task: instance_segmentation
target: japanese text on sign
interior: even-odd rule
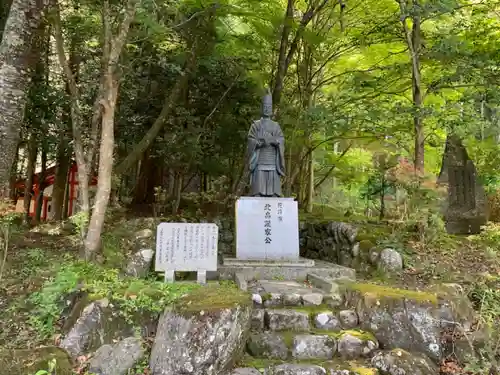
[[[162,223],[158,227],[157,238],[156,267],[157,271],[170,270],[182,271],[213,270],[217,270],[217,253],[218,227],[214,224]]]
[[[271,236],[272,232],[271,225],[271,205],[269,204],[265,204],[264,209],[264,225],[265,243],[269,245],[272,241]]]

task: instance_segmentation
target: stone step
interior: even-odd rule
[[[341,291],[339,286],[339,282],[340,283],[353,280],[351,278],[343,277],[332,277],[329,275],[316,272],[312,272],[307,274],[307,281],[311,286],[320,290],[325,293],[330,294],[334,293],[335,294],[339,294]]]
[[[274,261],[274,262],[265,261],[261,262],[255,261],[242,261],[230,259],[217,267],[218,276],[220,280],[234,280],[237,278],[244,281],[259,280],[286,280],[291,281],[302,280],[306,280],[309,273],[313,273],[325,276],[331,278],[345,278],[355,280],[356,276],[356,272],[354,269],[323,261],[315,260],[312,266],[307,263],[310,260],[300,260],[295,263]]]
[[[290,359],[297,360],[330,360],[337,357],[347,360],[351,360],[361,358],[368,358],[378,347],[378,342],[372,334],[360,331],[350,330],[337,332],[323,331],[318,330],[307,333],[285,332],[255,332],[251,334],[247,344],[247,353],[253,357],[260,358],[284,360]]]
[[[330,296],[322,290],[314,287],[306,282],[289,281],[267,280],[254,280],[247,283],[247,290],[253,294],[253,299],[257,307],[302,306],[320,306]]]
[[[348,361],[340,359],[325,361],[295,361],[267,360],[257,359],[248,357],[242,362],[240,367],[233,370],[230,375],[322,375],[379,375],[377,369],[373,368],[369,362],[364,360]]]
[[[318,329],[338,332],[344,329],[353,329],[359,326],[359,321],[357,313],[353,310],[348,309],[336,311],[330,307],[325,305],[297,308],[254,309],[252,316],[252,329],[259,331],[267,330],[272,331],[293,331],[298,332],[313,329]]]

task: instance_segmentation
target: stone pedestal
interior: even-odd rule
[[[242,197],[236,201],[236,259],[241,260],[274,260],[299,261],[299,251],[298,208],[297,202],[292,198],[243,197]]]

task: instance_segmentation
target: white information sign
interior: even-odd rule
[[[299,250],[298,207],[297,202],[290,198],[243,197],[242,197],[236,203],[236,259],[256,260],[260,259],[279,260],[299,260]]]
[[[198,224],[194,223],[160,223],[157,229],[155,271],[173,271],[168,273],[170,274],[174,271],[217,271],[218,231],[217,224],[205,223]]]

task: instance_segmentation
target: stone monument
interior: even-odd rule
[[[284,137],[281,129],[278,123],[271,120],[272,112],[272,97],[269,93],[263,97],[262,110],[262,115],[261,119],[253,122],[248,134],[248,151],[250,178],[250,195],[264,197],[281,197],[281,177],[284,176],[285,165],[284,158]]]
[[[282,198],[281,181],[285,171],[284,154],[284,136],[279,124],[271,119],[272,113],[272,96],[268,93],[263,97],[261,119],[253,122],[248,133],[248,158],[250,174],[250,197],[240,197],[236,203],[236,255],[238,260],[251,260],[298,261],[299,255],[298,209],[297,202],[292,198]]]
[[[447,139],[443,160],[442,172],[437,183],[448,183],[448,195],[447,208],[445,214],[446,229],[449,234],[476,234],[480,232],[481,226],[486,224],[488,215],[487,201],[484,189],[477,177],[477,172],[473,162],[469,157],[467,152],[460,138],[454,135],[450,135]]]
[[[326,290],[330,294],[334,287],[330,280],[341,278],[355,279],[355,271],[351,269],[327,262],[301,258],[299,254],[299,230],[298,205],[294,198],[282,196],[281,179],[285,175],[284,140],[283,133],[278,123],[272,120],[272,99],[269,93],[263,97],[262,116],[259,120],[253,122],[249,130],[247,142],[250,192],[248,196],[243,196],[238,199],[235,206],[236,224],[236,257],[232,258],[225,257],[217,269],[220,280],[234,280],[241,289],[246,290],[262,287],[265,292],[279,297],[283,289],[290,290],[305,289],[298,281],[307,280],[318,288]],[[312,291],[307,287],[307,294]]]

